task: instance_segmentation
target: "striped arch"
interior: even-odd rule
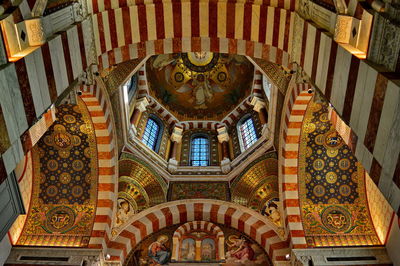
[[[148,209],[132,217],[128,224],[118,235],[108,242],[107,254],[110,254],[112,260],[123,262],[131,250],[133,250],[137,244],[147,236],[168,226],[195,221],[206,221],[219,224],[223,224],[243,232],[252,238],[262,246],[273,261],[285,261],[285,255],[290,253],[289,245],[288,241],[281,240],[274,230],[267,219],[260,214],[243,206],[225,201],[202,199],[183,200],[164,203]]]
[[[282,115],[279,154],[280,167],[279,171],[280,183],[280,194],[283,204],[284,221],[291,240],[291,248],[306,248],[307,246],[301,219],[298,180],[298,160],[301,129],[305,113],[308,105],[314,95],[307,92],[311,85],[309,84],[298,84],[294,83],[290,88],[285,98],[284,111]]]
[[[95,220],[89,244],[91,248],[101,248],[105,247],[107,237],[111,232],[111,226],[113,214],[116,208],[117,180],[117,169],[116,165],[118,159],[114,129],[114,123],[112,113],[111,104],[106,93],[101,85],[93,85],[91,86],[82,86],[80,90],[84,93],[80,96],[86,105],[94,126],[96,138],[99,163],[98,191],[97,206]]]
[[[115,9],[111,9],[92,15],[93,24],[96,47],[96,54],[99,59],[99,69],[106,69],[115,64],[132,59],[157,54],[164,54],[177,52],[206,51],[246,55],[267,60],[290,68],[289,50],[291,51],[291,39],[295,17],[295,12],[281,8],[268,5],[272,3],[243,3],[211,1],[203,2],[189,1],[167,2],[139,4]]]
[[[173,237],[179,237],[179,238],[193,230],[202,230],[211,232],[214,234],[218,236],[223,236],[223,233],[221,229],[216,225],[210,222],[206,221],[192,221],[187,223],[186,223],[179,227],[178,227],[174,233]]]

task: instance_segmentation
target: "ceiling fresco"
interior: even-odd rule
[[[33,149],[32,153],[34,172],[32,201],[25,226],[17,244],[22,245],[63,246],[70,246],[74,247],[87,246],[93,225],[96,207],[97,192],[98,167],[96,141],[94,131],[87,108],[79,98],[78,105],[62,105],[57,108],[57,119]]]
[[[232,110],[233,108],[250,94],[253,79],[254,67],[244,56],[223,54],[206,52],[167,54],[150,57],[146,64],[146,72],[150,90],[150,94],[160,102],[180,120],[220,120]]]
[[[310,247],[321,246],[376,245],[381,244],[375,232],[367,205],[365,186],[365,172],[361,165],[352,154],[350,149],[334,129],[328,118],[328,104],[320,100],[311,103],[307,111],[303,125],[300,146],[299,170],[300,174],[300,194],[302,214],[307,243]]]

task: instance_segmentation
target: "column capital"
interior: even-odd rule
[[[266,108],[266,104],[265,100],[259,97],[255,96],[254,96],[251,101],[251,105],[255,106],[252,108],[257,112],[261,112],[259,111],[263,108]]]
[[[149,104],[149,102],[147,98],[145,97],[141,97],[143,98],[138,99],[135,104],[135,108],[137,108],[140,112],[144,112],[146,109],[146,108]]]
[[[224,141],[228,142],[229,140],[229,135],[227,129],[226,125],[225,127],[224,125],[223,127],[217,128],[218,136],[218,141],[221,143],[225,142]]]
[[[173,141],[177,143],[180,143],[182,139],[183,128],[176,126],[173,129],[173,131],[171,135],[171,141]]]

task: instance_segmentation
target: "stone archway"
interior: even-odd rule
[[[113,237],[108,241],[106,253],[111,255],[111,260],[119,261],[123,262],[131,250],[143,239],[150,234],[168,226],[193,221],[208,221],[214,223],[226,225],[243,232],[249,236],[262,246],[272,261],[285,261],[285,255],[290,253],[289,241],[280,239],[268,220],[260,214],[254,211],[240,205],[224,201],[203,199],[190,200],[183,200],[164,203],[148,209],[132,217],[124,229],[118,235]]]

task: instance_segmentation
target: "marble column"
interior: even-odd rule
[[[259,114],[259,118],[262,126],[262,133],[264,136],[264,133],[267,129],[268,118],[267,105],[264,99],[254,96],[252,100],[251,101],[251,105],[253,105],[253,110],[254,110]]]
[[[177,157],[177,153],[178,147],[181,142],[182,138],[183,128],[176,126],[175,126],[171,135],[171,142],[170,157],[168,163],[168,170],[172,173],[176,172],[178,165]]]
[[[142,98],[141,98],[136,101],[134,111],[130,119],[131,125],[133,125],[136,127],[138,122],[141,115],[146,109],[146,108],[149,104],[148,98],[144,97]]]
[[[218,140],[220,144],[221,142],[222,148],[222,152],[221,169],[223,173],[228,173],[231,169],[231,164],[229,153],[229,145],[228,143],[229,139],[229,135],[226,126],[222,126],[224,127],[217,128],[218,136]]]

